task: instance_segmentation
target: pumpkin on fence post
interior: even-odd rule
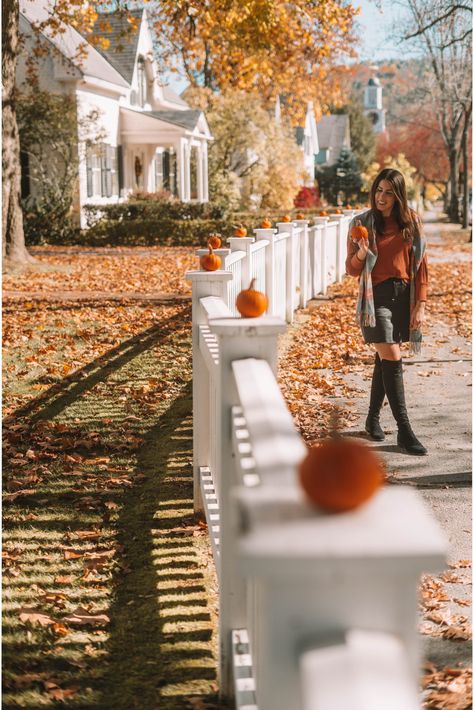
[[[282,222],[291,222],[291,218],[290,215],[286,214],[282,216],[280,220]]]
[[[305,219],[305,215],[302,213],[297,213],[296,216],[296,220],[303,220]]]
[[[257,317],[262,315],[268,308],[268,297],[263,293],[254,289],[255,278],[252,278],[249,288],[243,290],[237,295],[236,302],[237,311],[244,317]]]
[[[208,238],[208,246],[211,245],[213,249],[217,249],[221,247],[222,243],[221,235],[218,233],[211,233]]]
[[[247,236],[247,229],[241,224],[239,225],[235,225],[234,228],[234,236],[242,238]]]
[[[268,229],[272,227],[272,224],[269,218],[264,218],[261,223],[260,227],[263,229]]]
[[[370,499],[383,484],[385,477],[383,466],[377,454],[366,444],[349,438],[341,437],[334,428],[330,436],[308,450],[307,455],[299,466],[299,480],[309,500],[327,512],[340,513],[352,510],[360,506]]]
[[[221,259],[218,255],[214,254],[212,246],[209,243],[209,253],[204,255],[200,257],[200,264],[202,269],[208,271],[214,271],[220,268],[222,263]]]

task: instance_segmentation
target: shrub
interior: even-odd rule
[[[316,187],[309,187],[303,186],[295,197],[294,202],[295,207],[307,208],[316,207],[320,205],[320,201],[319,192]]]

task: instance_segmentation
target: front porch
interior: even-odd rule
[[[166,190],[184,202],[194,201],[203,202],[208,201],[208,163],[207,142],[212,138],[203,113],[193,110],[143,112],[122,108],[120,114],[120,141],[122,145],[123,175],[123,195],[136,191],[154,192],[162,190]]]

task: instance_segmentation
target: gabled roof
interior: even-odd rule
[[[122,87],[126,87],[126,83],[123,78],[93,46],[85,43],[85,39],[73,26],[65,25],[62,32],[55,32],[47,25],[41,34],[67,59],[84,75],[92,76],[115,84]],[[45,22],[50,16],[50,9],[46,3],[29,0],[20,0],[20,11],[27,21],[35,25]],[[78,57],[78,51],[81,46],[85,51]]]
[[[174,91],[171,87],[166,85],[162,87],[163,97],[165,100],[184,107],[189,107],[189,104]]]
[[[345,144],[349,129],[349,117],[345,114],[332,114],[328,115],[324,115],[317,124],[317,133],[319,141],[319,149],[325,149],[330,148],[335,149],[339,149]]]
[[[199,109],[191,109],[187,110],[162,110],[148,111],[142,112],[145,114],[161,120],[165,122],[185,128],[189,130],[194,130],[198,123],[200,117],[204,113]]]
[[[104,49],[99,45],[94,45],[97,50],[126,81],[130,84],[132,80],[135,64],[143,10],[138,10],[127,12],[137,20],[137,29],[132,29],[126,15],[117,12],[111,13],[99,13],[93,31],[87,38],[91,37],[108,39],[110,43],[108,49]]]

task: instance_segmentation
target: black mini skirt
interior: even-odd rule
[[[376,323],[374,327],[362,326],[362,333],[366,343],[400,343],[409,341],[410,303],[410,283],[398,278],[391,278],[376,285],[373,290],[374,296],[375,313]]]

